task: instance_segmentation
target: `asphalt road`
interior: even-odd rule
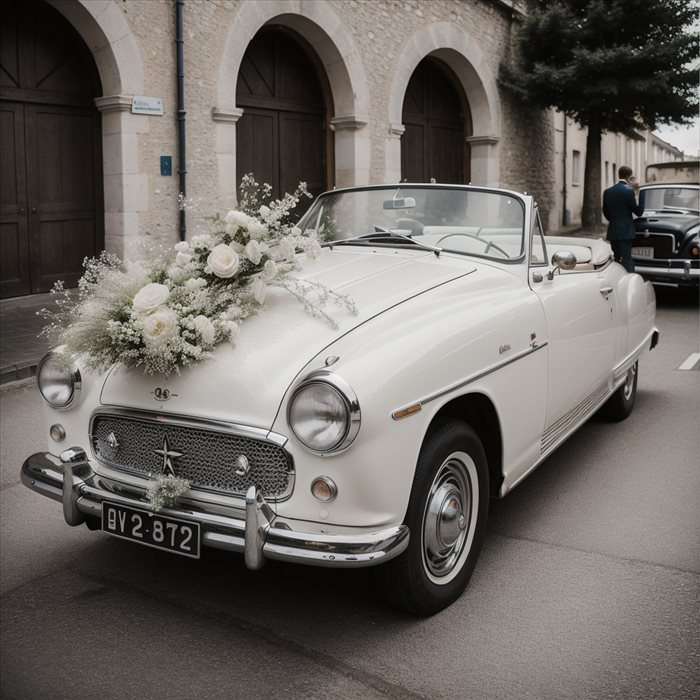
[[[30,380],[1,387],[0,610],[1,655],[0,695],[4,700],[120,698],[238,698],[260,696],[291,698],[696,698],[700,693],[700,486],[698,417],[700,413],[700,372],[677,369],[699,346],[698,301],[661,290],[658,311],[661,345],[641,361],[637,407],[623,424],[588,423],[509,496],[493,504],[484,550],[467,592],[452,607],[430,619],[414,619],[387,607],[375,596],[369,572],[332,571],[272,563],[260,572],[247,572],[240,556],[207,550],[200,562],[183,559],[64,524],[60,505],[33,493],[19,483],[19,466],[26,455],[43,448],[38,399]]]

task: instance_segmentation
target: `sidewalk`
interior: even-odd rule
[[[33,376],[36,372],[36,366],[49,347],[47,339],[37,337],[46,321],[35,313],[43,308],[52,308],[53,304],[52,295],[47,293],[30,296],[0,300],[0,384]]]

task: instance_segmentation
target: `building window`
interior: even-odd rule
[[[572,185],[576,186],[580,184],[581,180],[581,153],[577,150],[573,150],[572,159]]]

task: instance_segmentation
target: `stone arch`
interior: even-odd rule
[[[148,130],[148,120],[130,113],[133,95],[143,94],[145,82],[143,65],[137,42],[117,2],[95,2],[84,0],[68,3],[61,0],[45,0],[64,16],[78,32],[92,53],[101,79],[103,95],[95,101],[102,115],[102,137],[105,221],[105,245],[108,250],[127,257],[139,232],[139,212],[148,209],[148,196],[147,175],[139,171],[137,134]]]
[[[335,113],[329,122],[335,133],[335,184],[341,186],[365,184],[369,181],[369,155],[370,151],[368,131],[369,97],[367,82],[360,54],[348,32],[344,30],[342,22],[330,3],[325,0],[268,0],[267,2],[243,3],[230,24],[219,69],[216,99],[212,114],[215,123],[217,156],[219,167],[219,199],[224,202],[235,200],[235,124],[242,114],[242,110],[235,104],[236,83],[241,62],[248,45],[260,28],[272,22],[290,28],[306,40],[319,58],[329,84]]]
[[[472,183],[483,185],[497,185],[499,181],[498,145],[500,129],[500,104],[496,80],[475,40],[466,31],[448,22],[435,22],[422,28],[409,39],[396,62],[396,70],[391,84],[388,105],[389,135],[386,146],[385,174],[387,181],[399,181],[401,173],[400,138],[404,130],[402,123],[402,108],[405,92],[413,72],[422,59],[430,55],[437,57],[449,66],[457,77],[468,100],[472,118],[473,136],[469,137],[472,153],[471,161]]]

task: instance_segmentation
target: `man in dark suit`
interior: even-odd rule
[[[603,194],[603,213],[608,221],[607,239],[611,244],[615,260],[622,264],[628,272],[634,272],[634,263],[632,257],[632,248],[635,237],[635,229],[632,215],[641,216],[643,211],[636,198],[636,193],[639,189],[639,185],[630,166],[621,166],[618,171],[619,181],[614,185],[606,189]]]

